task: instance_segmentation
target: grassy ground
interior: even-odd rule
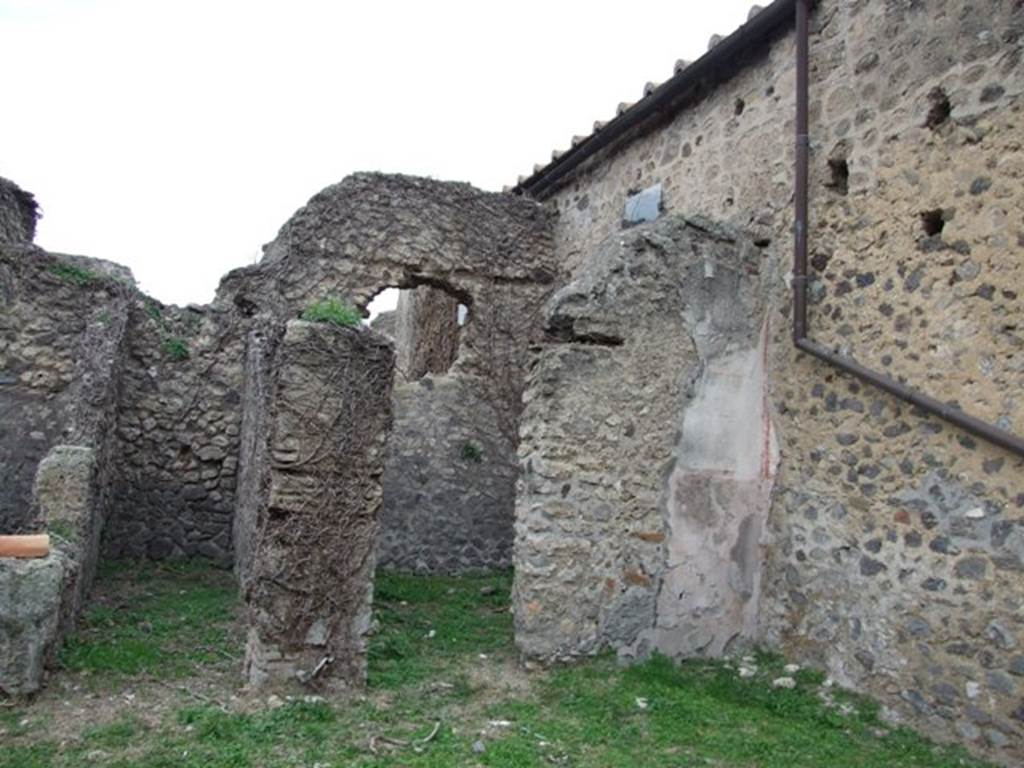
[[[570,668],[526,673],[517,662],[508,607],[509,576],[449,579],[380,575],[377,584],[377,630],[371,647],[369,688],[365,694],[331,702],[314,697],[280,698],[238,689],[242,636],[231,575],[199,565],[168,567],[129,565],[103,571],[83,626],[62,655],[63,669],[32,704],[0,703],[0,768],[95,766],[204,768],[302,766],[306,768],[488,766],[511,768],[546,765],[603,768],[714,766],[721,768],[983,767],[959,750],[939,748],[909,732],[881,725],[870,702],[827,687],[817,673],[800,671],[795,689],[774,689],[769,681],[782,674],[783,661],[763,654],[747,665],[758,668],[755,677],[741,679],[732,664],[703,662],[674,665],[661,658],[624,670],[608,657]]]

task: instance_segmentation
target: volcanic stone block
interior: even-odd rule
[[[243,474],[250,489],[241,495],[240,524],[251,528],[244,532],[246,561],[239,566],[249,625],[245,675],[253,686],[297,681],[323,691],[363,685],[366,672],[366,634],[370,625],[374,556],[385,449],[391,426],[391,389],[395,357],[391,344],[368,329],[290,321],[279,341],[264,338],[263,380],[245,407],[259,409],[245,418]]]
[[[33,693],[40,687],[46,659],[58,635],[60,622],[62,595],[67,559],[59,550],[52,550],[46,558],[34,559],[0,558],[0,691],[8,695],[21,695]]]
[[[97,482],[96,457],[93,449],[81,446],[57,445],[40,462],[35,478],[32,504],[38,529],[50,531],[53,548],[46,558],[30,560],[0,558],[0,690],[12,695],[33,693],[41,686],[44,666],[51,661],[63,638],[72,628],[94,576],[102,523],[102,501]]]

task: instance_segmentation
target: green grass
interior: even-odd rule
[[[420,577],[383,573],[378,575],[375,585],[376,617],[380,625],[370,646],[368,679],[371,687],[396,688],[434,678],[473,655],[511,655],[512,619],[509,609],[510,573],[472,578]]]
[[[662,657],[625,669],[609,656],[528,676],[516,668],[509,603],[510,574],[465,578],[425,578],[379,573],[375,588],[377,629],[371,641],[368,693],[332,702],[298,696],[273,709],[262,704],[225,711],[217,704],[183,699],[156,720],[140,718],[145,702],[108,722],[90,724],[66,742],[50,738],[44,725],[21,725],[32,710],[0,711],[0,768],[106,766],[143,768],[342,767],[444,768],[448,766],[618,768],[713,766],[720,768],[979,768],[984,765],[957,749],[939,748],[909,731],[882,726],[872,701],[822,686],[822,674],[801,670],[794,690],[771,688],[770,680],[781,675],[784,659],[759,653],[755,678],[743,679],[725,662],[672,663]],[[104,569],[100,596],[120,595],[115,603],[96,606],[63,657],[69,670],[89,674],[109,692],[137,687],[141,677],[201,680],[224,655],[238,660],[237,603],[230,575],[201,565],[162,567],[130,565]],[[503,676],[517,677],[517,686],[502,687]]]
[[[49,271],[60,278],[81,287],[85,286],[100,277],[94,271],[65,262],[59,262],[49,268]]]
[[[135,563],[105,568],[99,577],[116,585],[115,589],[103,593],[103,599],[86,610],[77,631],[66,643],[59,656],[61,666],[70,672],[99,676],[109,683],[144,675],[160,679],[179,679],[194,674],[205,665],[219,661],[240,659],[239,638],[233,628],[238,609],[235,585],[232,574],[197,563],[155,566]]]
[[[343,327],[353,327],[359,325],[362,319],[361,312],[337,298],[325,298],[312,304],[303,311],[301,319],[313,322],[328,323]]]

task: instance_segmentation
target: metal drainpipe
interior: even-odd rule
[[[795,208],[793,284],[793,341],[797,348],[840,369],[876,386],[903,400],[944,419],[965,431],[991,442],[1019,456],[1024,456],[1024,439],[996,426],[969,415],[956,407],[942,402],[879,372],[870,369],[850,358],[836,353],[808,338],[807,294],[809,166],[809,19],[812,0],[796,0],[797,91],[796,126]]]

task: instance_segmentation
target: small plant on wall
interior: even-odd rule
[[[302,312],[301,319],[312,322],[327,323],[343,327],[353,327],[360,324],[362,317],[359,311],[340,299],[334,298],[324,298],[310,305]]]
[[[167,337],[163,342],[162,347],[165,354],[174,361],[182,361],[188,359],[190,355],[189,349],[187,344],[183,339],[176,337]]]
[[[65,262],[60,262],[50,267],[50,272],[62,279],[72,283],[79,287],[86,286],[98,277],[96,273],[90,270]]]
[[[460,449],[460,455],[462,460],[473,463],[480,463],[483,459],[483,453],[481,448],[473,442],[465,442]]]

